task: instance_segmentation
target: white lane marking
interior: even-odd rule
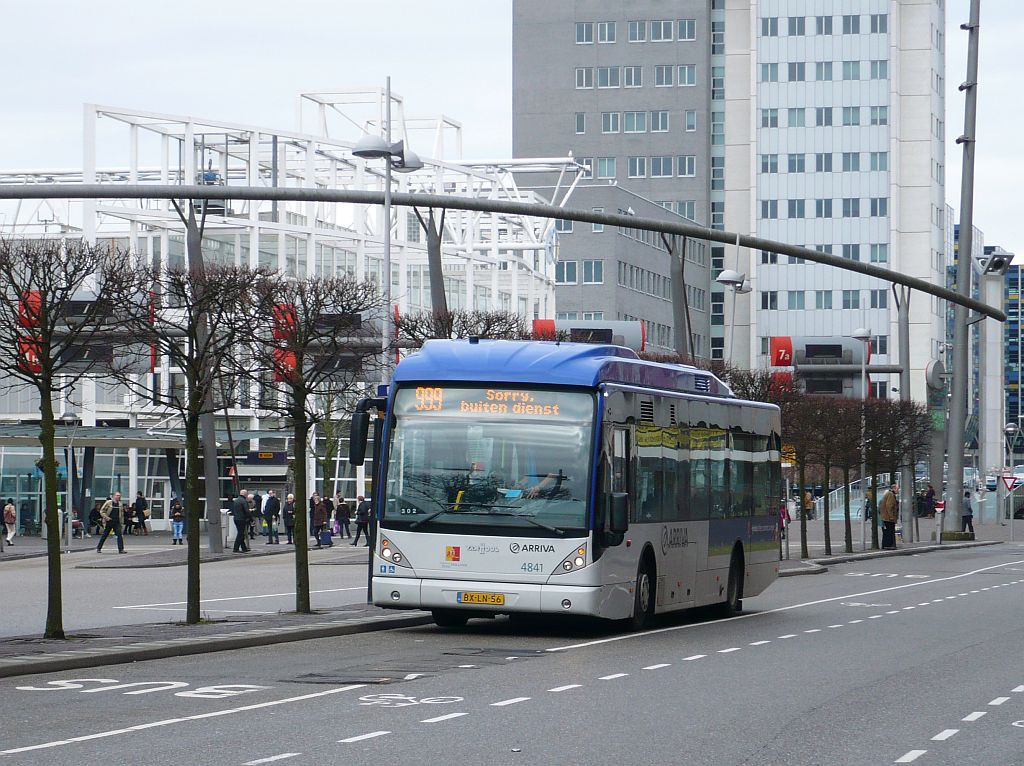
[[[977,711],[971,713],[960,720],[966,722],[971,722],[976,721],[986,715],[986,711]]]
[[[806,633],[814,633],[821,632],[821,629],[809,629],[802,632]]]
[[[938,734],[931,738],[934,741],[944,741],[948,739],[958,733],[959,729],[946,729]]]
[[[352,743],[389,734],[392,732],[382,730],[339,740],[338,743]]]
[[[847,623],[849,624],[856,624],[864,622],[864,620],[860,619],[855,619],[857,620],[852,620]]]
[[[880,614],[875,614],[877,615],[872,615],[867,618],[869,619],[876,619],[884,617],[884,615]]]
[[[114,730],[96,733],[24,747],[0,751],[0,755],[5,755],[44,749],[97,739],[180,723],[218,717],[318,698],[364,687],[366,684],[353,684],[324,691],[288,698],[188,716],[157,721]]]
[[[844,626],[843,624],[832,624],[834,625],[830,625],[827,627],[833,629],[836,628],[840,628]]]
[[[250,610],[236,610],[209,608],[205,608],[201,611],[205,613],[211,613],[213,612],[227,614],[233,613],[237,614],[258,615],[262,615],[277,614],[278,612]],[[186,606],[174,607],[151,607],[141,606],[137,607],[119,606],[113,606],[114,609],[143,609],[151,611],[180,612],[188,611]]]
[[[491,703],[491,706],[505,706],[515,704],[522,702],[527,701],[531,699],[530,697],[518,697],[502,701]]]
[[[797,634],[787,634],[776,637],[779,639],[787,639],[792,638],[797,636]]]
[[[733,647],[731,648],[724,649],[722,650],[718,650],[717,654],[718,653],[729,653],[737,651],[741,650],[740,649],[740,647]]]
[[[698,655],[694,655],[687,657],[683,658],[684,661],[692,661],[700,659],[706,657],[706,655],[702,654],[696,654]]]
[[[887,611],[886,614],[896,614],[900,611],[898,610],[889,610],[891,611]]]
[[[464,712],[460,712],[458,713],[452,713],[432,718],[422,720],[421,723],[436,723],[468,715]]]
[[[205,599],[200,600],[201,604],[229,601],[294,596],[295,592],[283,593],[259,594],[244,596],[228,597]],[[113,609],[136,609],[185,605],[188,602],[165,602],[147,604],[114,606]],[[351,587],[334,589],[314,590],[309,593],[326,593],[359,590],[366,590],[365,586],[360,586],[356,587]]]
[[[599,677],[599,680],[612,680],[623,677],[628,676],[628,673],[615,673],[607,676]]]
[[[654,670],[666,667],[670,667],[670,663],[661,663],[650,666],[642,667],[643,670]]]
[[[1009,697],[1002,696],[994,699],[987,704],[993,706],[998,706],[1003,704],[1008,701],[1009,701]]]
[[[1013,692],[1017,693],[1024,692],[1024,685],[1020,685],[1011,690]]]
[[[914,606],[908,606],[901,608],[904,610],[912,610],[917,608]]]
[[[568,690],[575,688],[581,688],[582,684],[569,684],[565,685],[548,689],[549,692],[560,692]]]
[[[928,751],[924,750],[912,750],[907,753],[895,761],[895,763],[909,763],[914,761]]]
[[[708,622],[666,627],[647,631],[632,633],[570,645],[548,648],[547,652],[565,651],[625,640],[629,640],[672,631],[692,629],[710,625],[720,625],[730,621],[748,619],[828,603],[916,587],[927,586],[971,576],[981,573],[1017,564],[1024,564],[1024,560],[1018,560],[973,570],[945,578],[922,580],[871,591],[849,594],[751,613],[738,615]]]
[[[303,753],[286,753],[246,762],[243,766],[257,766],[260,764],[270,763],[301,755]]]
[[[753,646],[758,646],[767,644],[772,642],[769,640],[759,640],[761,641],[752,642],[748,645]]]
[[[931,602],[922,602],[917,605],[922,607],[930,605]]]

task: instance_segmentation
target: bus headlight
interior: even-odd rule
[[[382,537],[380,543],[380,550],[379,554],[384,560],[389,562],[398,566],[407,567],[411,566],[406,560],[404,555],[394,544],[388,537]]]
[[[587,562],[587,546],[581,545],[562,561],[556,569],[554,574],[560,574],[573,572],[586,566]]]

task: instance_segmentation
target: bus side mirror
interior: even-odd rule
[[[629,523],[628,514],[628,495],[625,493],[612,493],[610,504],[610,521],[609,528],[612,533],[622,534],[628,530]]]
[[[350,465],[357,466],[363,465],[365,457],[366,448],[369,426],[369,413],[364,411],[357,411],[352,414],[351,421],[349,456]]]

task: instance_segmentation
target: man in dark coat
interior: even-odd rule
[[[97,553],[101,552],[105,540],[113,533],[116,537],[119,553],[125,553],[123,537],[123,525],[131,510],[122,503],[120,491],[114,493],[113,497],[105,502],[99,511],[104,522],[104,529],[97,546]]]
[[[282,508],[282,520],[286,530],[287,539],[286,544],[295,544],[293,539],[295,523],[295,499],[294,494],[288,494],[285,502]]]
[[[266,498],[263,504],[263,518],[267,525],[268,535],[268,540],[266,544],[279,544],[279,535],[277,526],[280,513],[280,501],[273,489],[268,489]]]
[[[251,516],[247,491],[243,489],[234,500],[232,506],[232,516],[236,531],[236,535],[233,548],[233,553],[243,552],[248,553],[250,550],[247,541],[247,537]]]
[[[357,497],[356,518],[356,532],[351,545],[355,546],[359,542],[361,532],[365,541],[365,546],[369,546],[368,527],[371,510],[371,503],[361,495]]]

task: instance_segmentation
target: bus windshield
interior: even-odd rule
[[[436,529],[462,526],[462,531],[484,533],[509,528],[512,534],[549,535],[578,534],[585,528],[594,417],[594,396],[584,392],[512,388],[457,388],[432,386],[399,389],[393,410],[395,418],[389,447],[383,527],[395,529]]]

